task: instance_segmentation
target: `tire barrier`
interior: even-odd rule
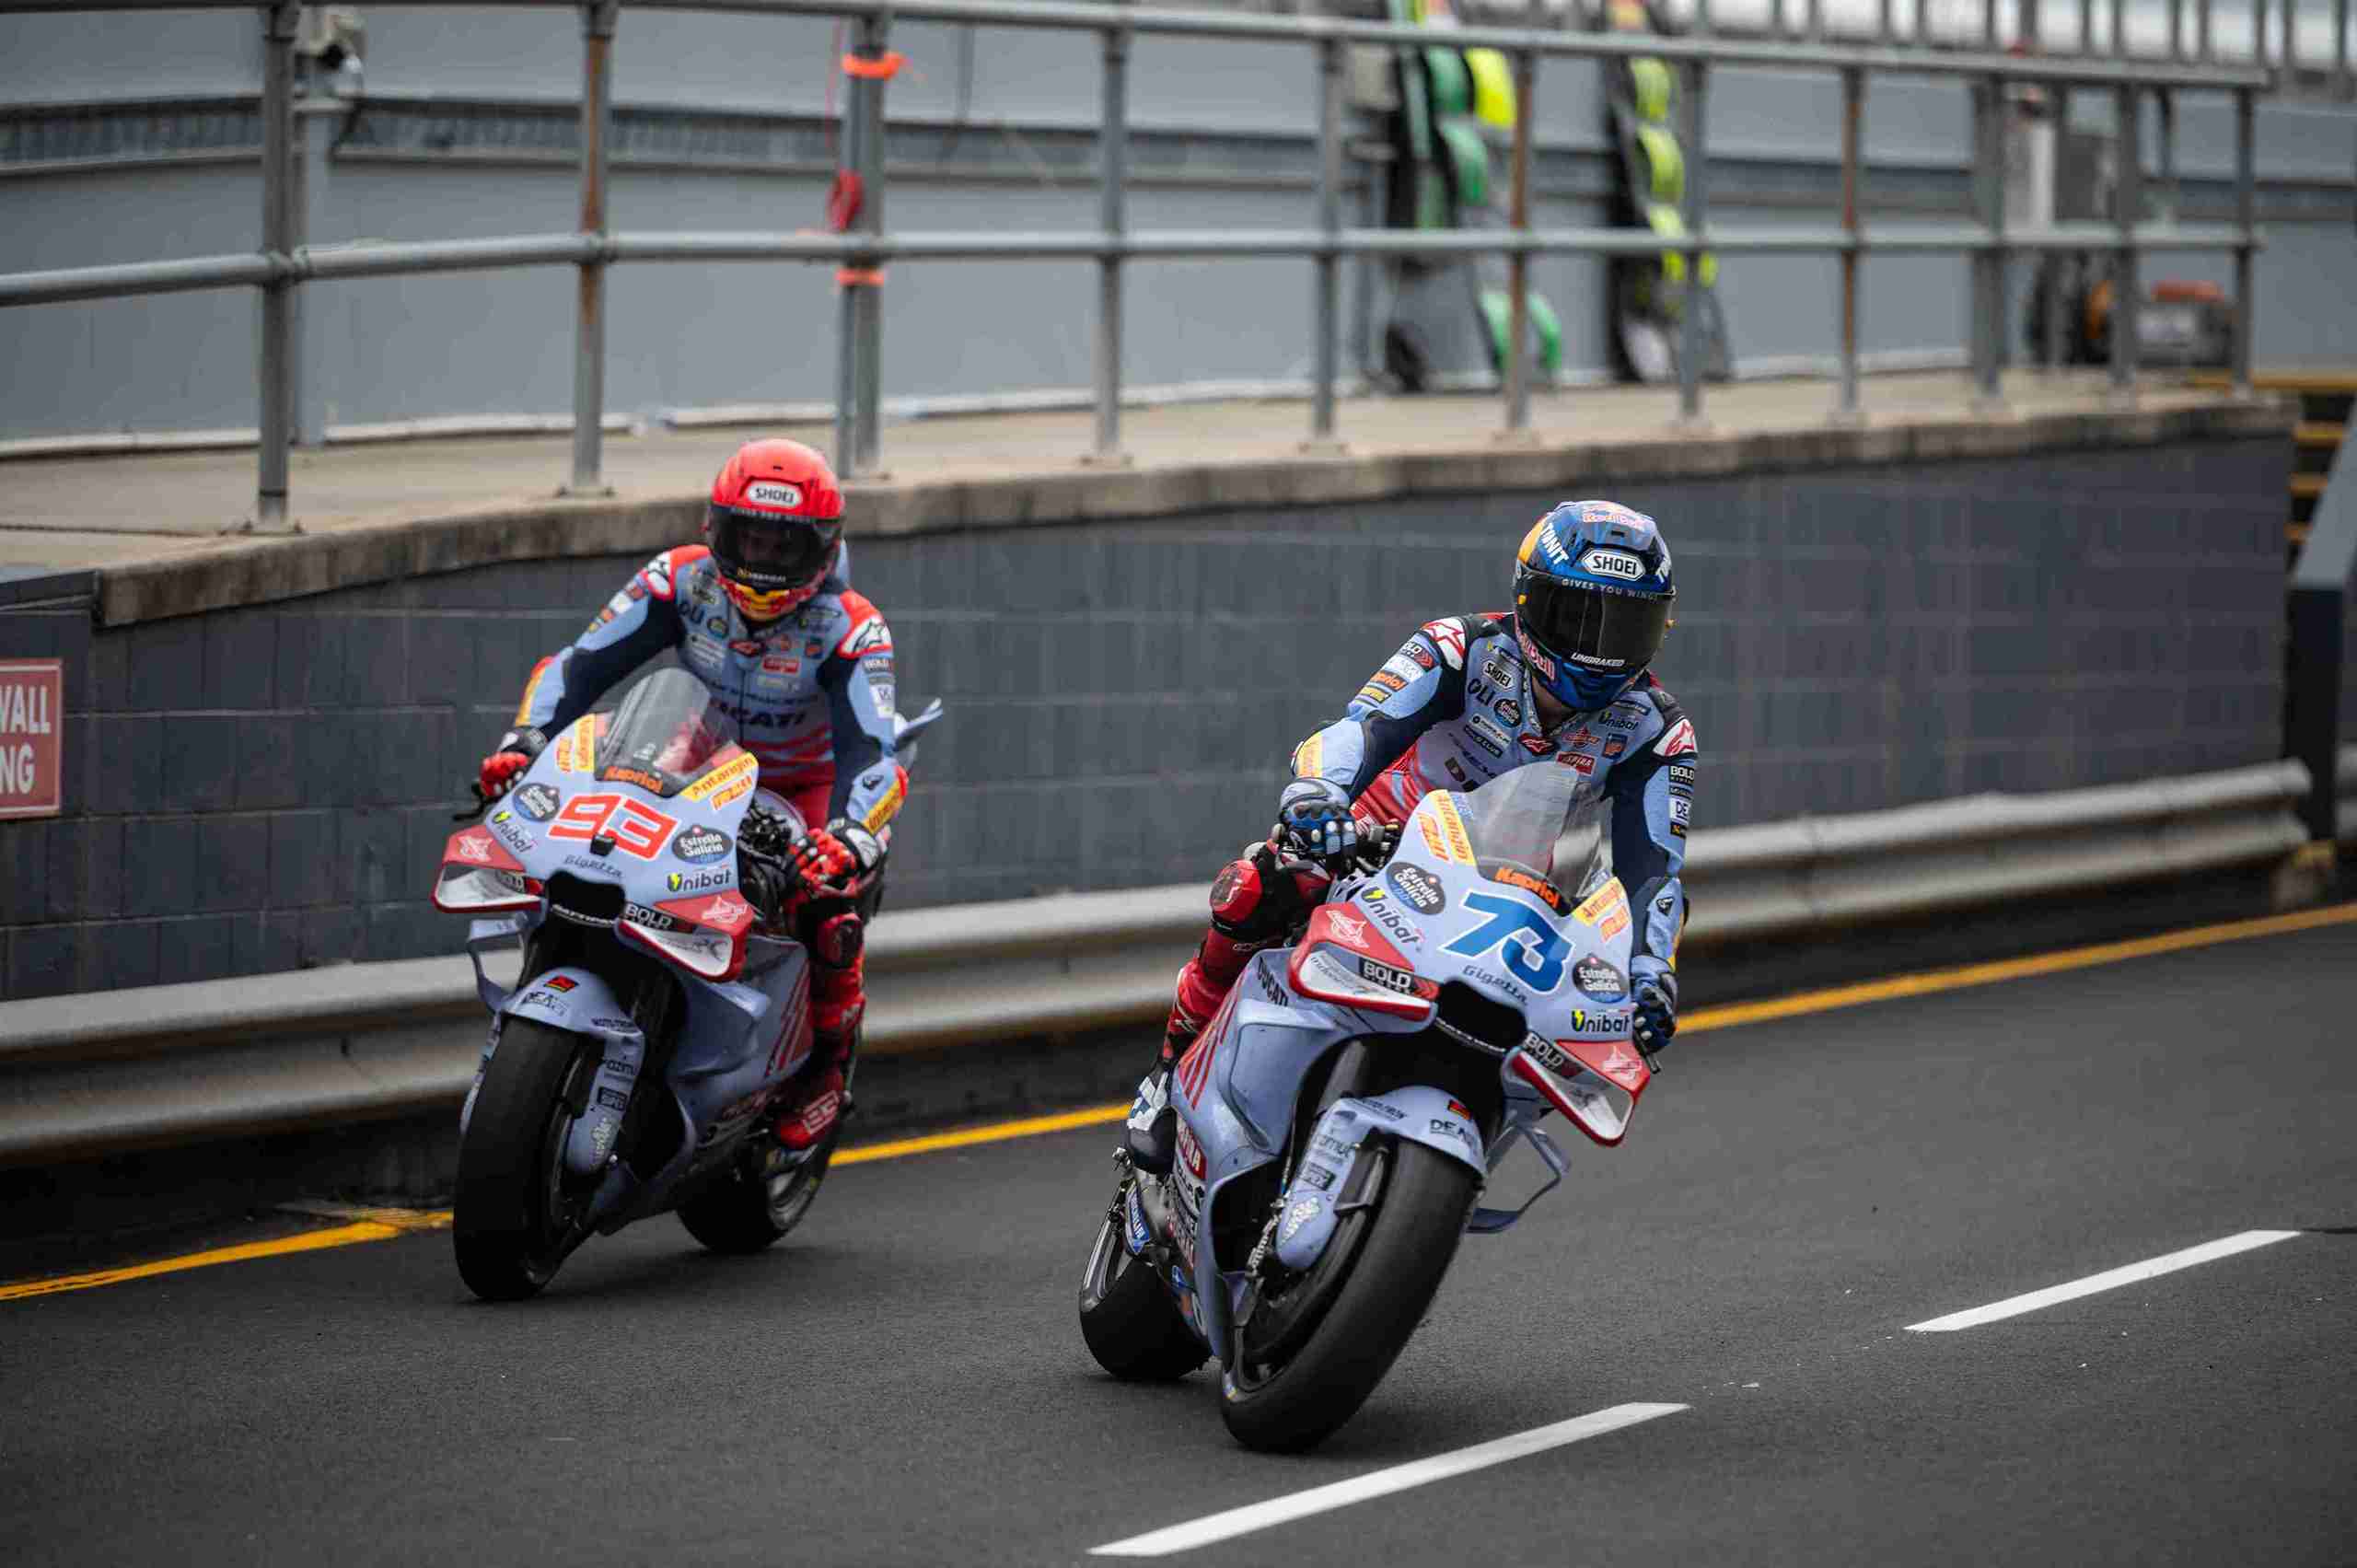
[[[401,1117],[459,1104],[472,1076],[486,1026],[467,960],[455,958],[343,966],[284,974],[0,1004],[0,1165],[23,1165]],[[2297,814],[2311,777],[2299,762],[2276,762],[2212,773],[2039,796],[1985,795],[1855,816],[1806,819],[1695,834],[1686,877],[1697,909],[1684,945],[1688,956],[1736,943],[1826,935],[1874,923],[1998,906],[2029,898],[2113,889],[2196,873],[2282,865],[2309,842]],[[868,949],[873,996],[865,1050],[876,1056],[960,1049],[1159,1020],[1175,974],[1204,927],[1204,888],[1189,885],[921,909],[881,921]],[[2339,755],[2340,837],[2357,840],[2357,746]]]

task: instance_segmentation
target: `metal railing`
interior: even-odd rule
[[[2228,250],[2235,257],[2234,387],[2248,390],[2254,252],[2255,98],[2275,79],[2265,67],[2102,58],[2093,49],[2094,0],[2080,0],[2084,48],[2076,57],[1999,53],[1992,0],[1980,50],[1940,51],[1875,42],[1797,42],[1713,35],[1707,0],[1697,0],[1694,31],[1676,37],[1464,28],[1443,33],[1401,24],[1026,0],[628,0],[632,10],[845,17],[854,21],[840,172],[859,181],[861,200],[848,233],[617,232],[608,226],[606,137],[618,0],[505,0],[505,4],[575,7],[585,24],[578,231],[467,240],[309,246],[303,232],[295,63],[297,4],[262,5],[262,243],[260,252],[0,275],[0,306],[226,287],[260,288],[258,530],[285,530],[289,448],[296,436],[294,340],[299,287],[306,281],[564,264],[579,269],[571,494],[601,494],[607,268],[621,261],[797,261],[836,263],[840,286],[834,446],[846,478],[878,470],[882,269],[895,261],[1088,259],[1099,265],[1094,342],[1095,443],[1088,460],[1120,464],[1124,263],[1135,259],[1299,257],[1313,262],[1311,447],[1333,449],[1341,327],[1340,263],[1344,257],[1504,255],[1509,260],[1511,323],[1502,387],[1505,432],[1523,433],[1529,421],[1528,260],[1538,254],[1647,257],[1683,252],[1686,276],[1699,276],[1703,254],[1828,254],[1841,258],[1839,421],[1859,418],[1858,273],[1866,254],[1961,253],[1974,260],[1971,363],[1984,408],[1995,406],[2003,352],[2003,265],[2010,252],[2106,250],[2119,279],[2110,334],[2115,396],[2135,396],[2138,258],[2154,250]],[[1099,229],[1055,233],[888,232],[883,226],[886,85],[899,60],[887,47],[895,20],[1096,31],[1103,43]],[[1315,51],[1319,159],[1313,228],[1208,232],[1129,229],[1124,210],[1130,45],[1137,34],[1305,44]],[[1520,94],[1511,160],[1510,227],[1486,232],[1349,228],[1342,225],[1344,50],[1352,45],[1413,47],[1440,43],[1504,52]],[[2123,147],[2135,148],[2143,98],[2158,101],[2166,170],[2177,92],[2231,93],[2235,106],[2236,221],[2229,226],[2138,222],[2137,157],[2123,157],[2117,222],[2004,226],[2004,89],[2018,85],[2109,91]],[[1685,116],[1684,237],[1671,241],[1637,228],[1537,228],[1530,224],[1528,155],[1538,60],[1667,60],[1680,72]],[[1838,225],[1716,231],[1709,227],[1705,112],[1710,68],[1748,65],[1833,71],[1843,82],[1842,203]],[[1861,222],[1856,199],[1867,74],[1957,78],[1972,84],[1978,223],[1884,229]],[[250,0],[0,0],[0,15],[92,10],[251,9]],[[1701,421],[1700,310],[1683,311],[1678,394],[1681,422]],[[2114,44],[2124,43],[2122,0],[2111,0]],[[2198,0],[2206,47],[2210,1]]]

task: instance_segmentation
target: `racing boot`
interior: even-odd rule
[[[1234,975],[1223,986],[1206,975],[1202,951],[1197,957],[1182,969],[1176,982],[1173,1005],[1155,1065],[1140,1085],[1126,1125],[1126,1145],[1132,1167],[1148,1174],[1164,1175],[1170,1169],[1175,1150],[1176,1113],[1167,1098],[1171,1070],[1199,1035],[1234,981]],[[1206,937],[1206,948],[1213,943],[1228,944],[1214,933]]]
[[[849,1081],[865,1011],[864,959],[860,950],[859,916],[846,912],[821,923],[810,945],[814,1034],[812,1060],[775,1113],[773,1131],[780,1146],[791,1156],[803,1156],[826,1143],[853,1108]],[[838,966],[828,959],[847,954],[848,963]]]

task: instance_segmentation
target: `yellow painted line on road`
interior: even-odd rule
[[[1908,975],[1758,1002],[1701,1009],[1679,1019],[1679,1034],[1787,1017],[2068,971],[2216,945],[2357,922],[2357,904],[2344,904],[2287,914],[2189,928],[2151,937],[2079,947]]]
[[[892,1142],[855,1146],[838,1153],[830,1162],[833,1167],[895,1158],[1099,1125],[1127,1118],[1128,1101],[1045,1116],[962,1129]]]
[[[373,1220],[355,1224],[113,1269],[0,1285],[0,1300],[17,1299],[101,1287],[169,1273],[251,1260],[389,1239],[410,1232],[414,1226],[396,1226]]]
[[[2189,928],[2150,937],[2085,947],[1914,974],[1757,1002],[1701,1009],[1679,1020],[1682,1035],[2090,968],[2227,943],[2357,923],[2357,902],[2282,915]],[[87,1289],[203,1267],[377,1241],[449,1225],[450,1212],[331,1208],[321,1204],[310,1211],[371,1216],[342,1226],[105,1271],[0,1285],[0,1301]],[[906,1157],[1119,1122],[1130,1108],[1123,1102],[847,1148],[830,1162],[837,1167]]]

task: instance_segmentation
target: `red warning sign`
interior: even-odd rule
[[[53,816],[61,810],[63,674],[62,660],[0,661],[0,819]]]

